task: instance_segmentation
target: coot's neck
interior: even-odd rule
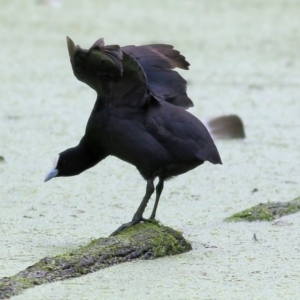
[[[85,140],[85,136],[84,136],[79,143],[77,147],[73,150],[78,152],[78,157],[80,157],[82,161],[82,166],[84,169],[85,170],[90,168],[94,166],[102,160],[107,156],[103,153],[96,151],[92,151],[94,150],[89,148]]]

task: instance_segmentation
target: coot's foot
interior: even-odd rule
[[[121,231],[125,229],[135,225],[136,224],[140,223],[141,221],[146,222],[156,222],[156,220],[152,219],[146,219],[143,218],[135,220],[134,219],[131,221],[122,225],[109,236],[115,236]]]

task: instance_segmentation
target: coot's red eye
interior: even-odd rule
[[[58,164],[60,168],[61,167],[62,167],[66,165],[66,160],[64,159],[62,160],[60,160]]]

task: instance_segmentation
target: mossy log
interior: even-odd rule
[[[300,197],[299,197],[291,201],[285,202],[274,202],[262,203],[257,205],[238,213],[236,213],[229,217],[224,220],[226,221],[254,221],[258,220],[265,221],[271,221],[280,217],[290,214],[295,213],[300,211]]]
[[[35,264],[13,276],[0,279],[0,299],[7,299],[15,295],[19,294],[24,290],[39,285],[65,279],[77,277],[90,273],[121,263],[136,260],[140,260],[155,259],[161,257],[183,253],[192,249],[190,243],[185,240],[181,233],[170,228],[154,223],[142,223],[127,229],[121,232],[116,236],[107,238],[102,238],[92,241],[87,245],[68,253],[52,257],[45,257]]]

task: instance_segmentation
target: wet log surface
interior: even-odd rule
[[[299,212],[300,210],[300,197],[299,197],[291,201],[283,202],[275,202],[261,203],[257,205],[240,212],[236,213],[225,220],[226,221],[250,221],[248,222],[257,221],[272,221],[283,216]]]
[[[61,280],[78,277],[87,274],[118,264],[135,260],[141,260],[154,259],[166,256],[180,254],[188,251],[192,249],[190,243],[185,240],[181,233],[170,228],[156,223],[143,223],[127,229],[114,237],[102,238],[91,241],[88,245],[81,247],[69,253],[58,255],[54,257],[45,257],[35,264],[13,276],[0,279],[0,299],[7,299],[15,295],[22,293],[25,289],[34,287],[34,286]]]

